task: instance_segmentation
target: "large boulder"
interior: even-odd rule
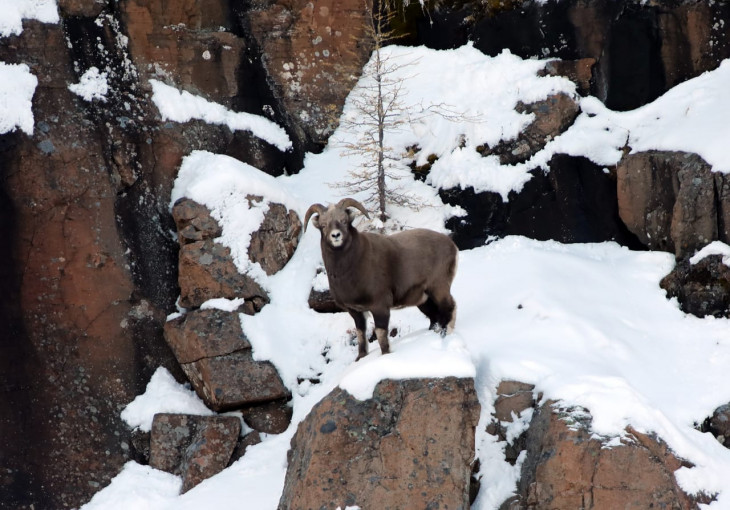
[[[232,416],[202,416],[164,413],[154,415],[150,438],[150,466],[183,477],[182,492],[186,492],[204,480],[218,473],[227,466],[236,447],[241,429],[240,419]]]
[[[181,247],[179,256],[178,279],[180,287],[180,306],[187,308],[197,308],[207,301],[214,298],[225,298],[230,299],[241,298],[254,304],[258,310],[269,301],[268,295],[264,289],[251,277],[238,271],[232,259],[229,248],[211,240],[206,240],[186,244]]]
[[[164,329],[165,337],[195,390],[211,409],[216,411],[287,398],[289,394],[275,368],[270,362],[253,361],[250,343],[243,333],[238,313],[212,309],[193,310],[182,316],[167,322]]]
[[[625,155],[617,166],[617,194],[620,217],[632,233],[648,248],[673,252],[679,257],[690,255],[713,240],[728,240],[728,233],[725,220],[730,212],[730,196],[727,179],[723,175],[712,172],[712,168],[700,156],[690,153],[663,151],[649,151]]]
[[[281,204],[277,203],[270,203],[260,227],[251,236],[248,254],[251,261],[260,265],[267,275],[275,274],[284,267],[292,256],[298,244],[302,229],[302,224],[297,213]],[[261,201],[261,197],[251,197],[250,200]]]
[[[503,509],[560,508],[592,508],[598,510],[610,510],[620,508],[654,508],[691,509],[699,508],[696,502],[681,490],[673,473],[687,463],[674,455],[664,443],[657,439],[629,428],[626,436],[620,440],[620,445],[608,446],[591,432],[591,417],[586,409],[562,406],[554,401],[548,401],[540,407],[534,415],[527,434],[527,455],[523,465],[517,496],[503,504]]]
[[[471,379],[446,378],[442,379],[386,380],[377,384],[372,398],[362,402],[338,387],[318,404],[300,424],[292,441],[284,490],[279,505],[280,509],[332,509],[353,506],[384,509],[409,508],[440,508],[467,509],[469,505],[469,483],[474,452],[474,430],[479,417],[479,403]]]

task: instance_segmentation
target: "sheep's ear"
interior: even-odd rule
[[[314,204],[310,206],[305,215],[304,223],[304,230],[305,232],[310,218],[313,217],[313,222],[316,228],[321,229],[322,228],[319,222],[319,217],[321,213],[325,211],[325,207],[320,204]]]
[[[314,226],[316,228],[320,230],[322,229],[322,225],[320,223],[320,216],[319,214],[315,214],[312,218],[312,223]]]

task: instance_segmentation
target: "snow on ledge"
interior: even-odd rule
[[[239,130],[245,130],[275,146],[282,151],[290,149],[292,144],[285,130],[273,122],[264,117],[243,112],[234,112],[217,103],[209,101],[201,97],[165,84],[157,80],[152,79],[148,81],[152,84],[153,94],[152,99],[159,111],[163,119],[181,123],[196,119],[202,120],[209,123],[228,126],[232,131]]]
[[[33,135],[34,123],[34,118],[32,110],[32,100],[38,81],[36,77],[30,73],[29,67],[25,64],[6,64],[0,61],[0,134],[14,131],[18,128],[29,135]]]
[[[382,356],[375,344],[370,344],[371,354],[349,366],[338,385],[359,400],[366,400],[372,398],[375,387],[381,380],[392,379],[436,378],[453,376],[462,378],[475,377],[476,370],[463,339],[458,334],[453,333],[443,338],[438,334],[430,331],[413,333],[391,347],[392,353]]]
[[[150,379],[144,394],[138,396],[121,412],[121,418],[132,428],[138,428],[143,431],[147,432],[151,430],[152,423],[155,413],[178,413],[196,415],[211,415],[216,414],[206,407],[202,400],[191,390],[178,383],[166,368],[160,366]]]
[[[690,264],[694,265],[698,263],[703,259],[711,255],[723,255],[722,263],[730,267],[730,246],[720,241],[714,241],[703,248],[690,258]]]
[[[0,37],[5,37],[21,34],[23,30],[22,19],[35,19],[44,23],[59,23],[59,18],[56,0],[15,0],[13,1],[4,1],[0,10]]]

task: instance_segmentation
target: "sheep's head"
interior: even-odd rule
[[[345,198],[339,202],[326,208],[320,204],[313,204],[307,211],[305,217],[304,224],[305,232],[310,216],[315,227],[319,229],[323,239],[331,248],[339,249],[348,242],[349,228],[354,218],[354,215],[350,208],[357,209],[369,218],[369,214],[363,205],[351,198]]]

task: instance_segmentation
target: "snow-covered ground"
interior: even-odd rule
[[[272,360],[292,393],[293,421],[286,433],[266,436],[234,465],[181,496],[179,478],[131,462],[83,508],[89,510],[238,508],[243,500],[249,509],[275,509],[284,483],[287,450],[297,425],[318,401],[339,384],[358,398],[367,398],[380,379],[453,375],[475,377],[482,409],[476,446],[484,477],[475,508],[494,509],[513,492],[520,469],[503,461],[503,445],[485,432],[499,380],[514,379],[533,384],[546,397],[590,409],[595,434],[608,439],[623,434],[626,426],[658,434],[677,454],[694,464],[675,473],[687,492],[719,493],[709,509],[730,509],[730,452],[709,435],[698,432],[694,426],[730,399],[730,328],[727,320],[686,316],[657,285],[674,264],[670,253],[632,252],[615,244],[565,245],[512,236],[462,253],[453,292],[459,306],[455,333],[443,338],[427,330],[428,322],[415,308],[393,312],[392,322],[400,333],[391,343],[393,353],[382,357],[373,343],[370,355],[355,364],[356,347],[351,340],[352,320],[345,314],[317,314],[309,309],[306,301],[320,261],[317,229],[309,227],[288,266],[270,278],[244,257],[250,236],[268,203],[249,205],[244,196],[252,191],[296,209],[301,217],[310,203],[337,201],[343,190],[338,186],[359,163],[358,157],[333,144],[319,154],[308,154],[300,174],[275,178],[225,156],[195,151],[183,161],[172,197],[188,196],[207,205],[224,228],[220,241],[230,247],[239,270],[249,273],[267,289],[272,301],[257,315],[240,319],[257,358]],[[422,204],[420,211],[393,207],[391,215],[398,224],[444,230],[445,220],[461,211],[442,205],[434,186],[462,186],[506,194],[519,190],[530,177],[529,171],[545,164],[557,152],[586,156],[600,165],[616,164],[626,143],[638,151],[653,148],[695,151],[719,171],[730,171],[730,159],[723,150],[730,135],[730,63],[674,88],[654,103],[631,112],[610,112],[595,98],[580,99],[582,112],[573,126],[525,164],[506,167],[477,153],[476,146],[514,137],[532,118],[514,111],[517,101],[532,102],[559,91],[574,95],[574,85],[562,78],[536,76],[545,61],[523,60],[507,52],[488,58],[470,46],[448,51],[392,47],[386,51],[413,64],[403,68],[404,100],[417,120],[388,135],[388,144],[403,151],[417,143],[419,165],[432,153],[438,156],[426,184],[412,180],[405,158],[395,170],[402,178],[398,183]],[[175,121],[197,118],[245,129],[284,148],[290,140],[266,119],[239,115],[158,82],[152,85],[160,116]],[[122,416],[132,427],[148,428],[154,412],[210,413],[195,395],[159,369],[145,392],[127,407]],[[0,133],[19,129],[32,134],[34,118],[29,104],[37,82],[26,66],[0,65]],[[76,92],[92,101],[103,97],[103,71],[81,81]],[[452,118],[425,114],[434,103],[463,114]],[[16,26],[5,18],[0,23],[0,35],[14,32]],[[357,133],[337,131],[333,139],[355,139]],[[234,305],[217,299],[207,305],[231,309]],[[42,1],[15,2],[14,6],[44,6]],[[728,255],[730,248],[715,244],[710,250]],[[342,115],[354,115],[350,102]]]

